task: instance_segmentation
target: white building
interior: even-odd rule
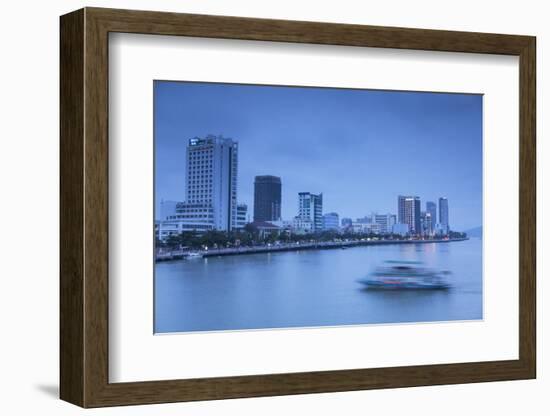
[[[159,229],[159,238],[164,239],[173,234],[178,234],[185,231],[194,231],[205,232],[214,229],[213,219],[214,215],[213,206],[209,203],[198,203],[180,202],[176,204],[175,211],[160,222]]]
[[[167,220],[159,223],[158,225],[157,238],[162,239],[160,240],[165,240],[172,235],[179,235],[183,231],[180,227],[182,221],[172,220]]]
[[[187,166],[186,175],[187,203],[208,205],[211,209],[212,218],[209,218],[214,230],[231,231],[237,227],[237,179],[238,157],[238,143],[232,139],[209,135],[205,138],[196,138],[190,139],[187,148]],[[204,211],[199,218],[203,219]]]
[[[381,214],[373,213],[371,219],[373,224],[377,224],[380,234],[388,234],[392,233],[393,227],[396,222],[396,216],[392,214]]]
[[[247,216],[248,206],[245,204],[238,204],[237,207],[237,219],[235,228],[238,229],[243,229],[247,223]]]
[[[408,224],[409,228],[408,232],[411,234],[417,234],[417,235],[422,233],[421,224],[421,202],[419,196],[408,196],[398,195],[398,223],[403,224]]]
[[[354,233],[363,234],[381,234],[381,227],[379,224],[371,222],[365,222],[360,219],[362,221],[356,221],[352,222],[352,230]]]
[[[237,142],[229,138],[209,135],[205,138],[194,138],[189,140],[186,151],[186,202],[162,201],[160,213],[159,236],[162,240],[173,233],[178,234],[184,231],[190,231],[205,232],[211,230],[229,231],[244,227],[246,221],[247,209],[246,205],[237,206],[237,186],[238,146]]]
[[[314,223],[311,219],[307,218],[303,218],[299,216],[295,216],[293,221],[293,225],[292,227],[294,232],[299,234],[302,233],[310,233],[314,231],[315,230]]]
[[[299,192],[299,205],[298,216],[300,219],[305,221],[308,220],[312,223],[313,231],[322,231],[323,227],[323,214],[322,210],[323,202],[323,197],[322,193],[318,195],[312,194],[309,192]]]

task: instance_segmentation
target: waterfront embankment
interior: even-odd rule
[[[155,259],[157,262],[175,260],[191,257],[211,257],[277,252],[308,250],[345,249],[359,246],[378,245],[420,244],[447,243],[463,241],[470,239],[466,238],[440,239],[418,240],[387,240],[381,239],[338,241],[286,243],[268,245],[250,246],[244,246],[224,248],[212,248],[197,251],[181,250],[164,250],[155,254]]]

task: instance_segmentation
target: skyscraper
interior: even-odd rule
[[[446,197],[440,197],[439,200],[439,222],[440,226],[444,233],[448,233],[450,229],[449,220],[449,214],[448,201]]]
[[[268,175],[256,176],[254,183],[254,221],[279,221],[281,218],[281,191],[282,187],[280,177]]]
[[[220,136],[209,135],[204,138],[194,138],[189,140],[186,153],[187,161],[187,202],[179,208],[187,211],[187,222],[199,222],[212,224],[212,229],[230,231],[236,227],[237,217],[237,183],[238,145],[236,141]]]
[[[432,235],[435,230],[435,226],[437,222],[437,218],[436,214],[437,210],[437,206],[435,202],[430,201],[426,201],[426,212],[430,214],[431,220],[431,228],[430,226],[429,231]]]
[[[421,234],[421,202],[419,197],[415,196],[408,196],[398,195],[398,223],[403,224],[407,224],[409,229],[409,233],[416,235]]]
[[[306,220],[311,221],[312,225],[313,231],[321,231],[323,228],[323,217],[322,208],[323,202],[322,193],[318,195],[312,194],[309,192],[299,192],[299,210],[298,217],[302,220]]]
[[[398,213],[398,217],[397,219],[399,224],[405,224],[405,199],[408,197],[399,194],[398,199],[398,207],[397,211]]]

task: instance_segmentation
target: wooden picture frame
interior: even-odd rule
[[[536,254],[536,200],[535,37],[523,36],[275,20],[92,8],[86,8],[62,16],[60,21],[61,39],[60,61],[61,71],[60,112],[61,151],[60,302],[60,395],[62,399],[83,407],[93,407],[328,392],[536,378],[535,278]],[[519,359],[515,360],[279,374],[123,383],[110,383],[108,377],[108,170],[108,34],[114,32],[337,45],[510,55],[518,56],[520,68],[520,150],[520,194],[519,341]]]

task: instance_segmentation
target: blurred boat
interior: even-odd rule
[[[367,289],[390,290],[446,290],[451,288],[448,278],[451,273],[447,271],[437,271],[423,266],[423,263],[410,261],[386,261],[383,266],[379,267],[366,278],[357,281],[366,286]]]
[[[196,258],[201,258],[204,256],[199,252],[190,252],[187,254],[187,258],[191,259]]]

